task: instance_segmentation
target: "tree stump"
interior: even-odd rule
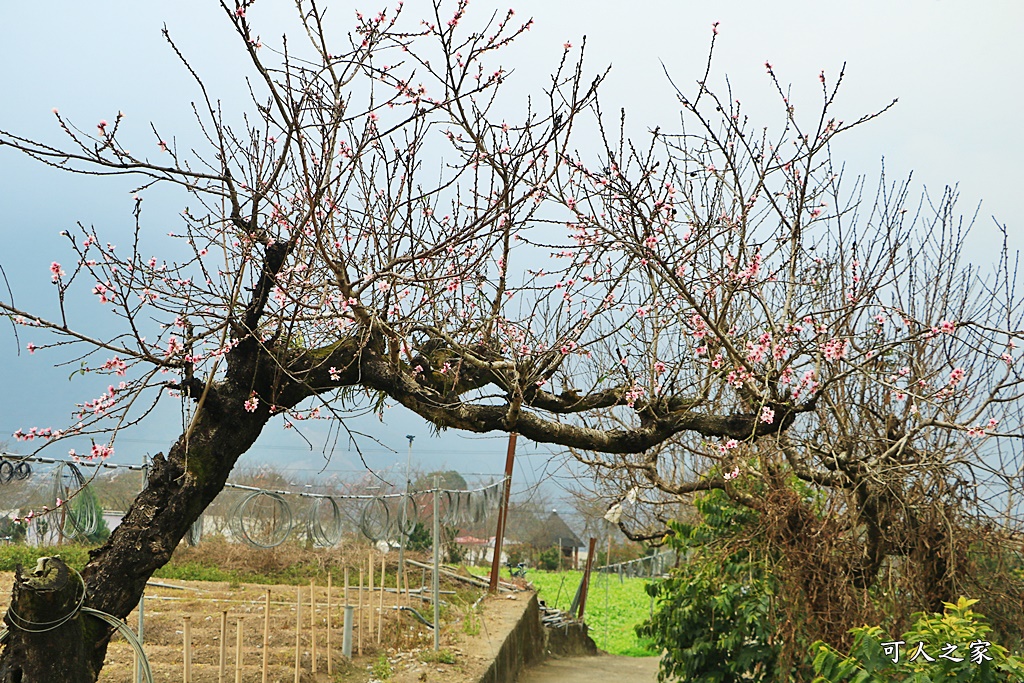
[[[10,631],[0,664],[0,683],[40,683],[58,681],[69,683],[91,683],[97,679],[102,660],[95,662],[95,643],[107,641],[99,632],[107,630],[104,623],[79,612],[84,599],[85,587],[77,573],[72,570],[58,557],[39,558],[35,570],[25,575],[22,567],[17,567],[11,605],[3,621]]]

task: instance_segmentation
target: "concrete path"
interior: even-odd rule
[[[646,657],[640,658],[605,655],[589,657],[578,657],[551,659],[528,669],[520,676],[517,683],[654,683],[657,679],[659,657]]]

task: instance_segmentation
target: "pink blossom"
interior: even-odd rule
[[[836,338],[827,342],[823,348],[824,357],[830,361],[835,361],[846,357],[848,352],[848,341]]]
[[[110,300],[107,295],[108,289],[103,283],[99,283],[93,288],[92,293],[96,294],[99,297],[100,303],[106,303]]]
[[[184,348],[182,343],[175,335],[171,335],[168,341],[167,350],[165,354],[166,358],[172,356]]]
[[[660,361],[656,361],[654,365],[654,369],[657,374],[662,374],[666,371],[666,366],[664,362]]]
[[[955,331],[957,324],[956,322],[947,320],[943,320],[939,325],[940,331],[947,334],[951,334]]]
[[[258,398],[255,394],[255,392],[253,392],[248,400],[244,401],[244,408],[246,411],[251,413],[256,411],[258,406]]]
[[[728,481],[734,479],[738,477],[740,473],[738,467],[736,467],[730,472],[724,474],[724,479]]]
[[[965,375],[964,369],[958,367],[951,371],[950,376],[948,381],[948,385],[952,387],[957,386],[963,379]]]
[[[57,262],[52,262],[50,268],[52,275],[52,281],[56,282],[59,278],[65,275],[65,271],[61,269],[61,265]]]
[[[26,347],[30,354],[34,353],[37,347],[35,344],[30,342],[26,346]]]
[[[771,424],[774,422],[775,414],[774,410],[767,406],[763,406],[759,418],[762,423]]]

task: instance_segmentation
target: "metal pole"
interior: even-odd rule
[[[439,585],[440,551],[439,492],[439,477],[435,474],[434,479],[433,502],[433,569],[432,588],[433,594],[434,652],[439,651],[440,632],[439,609]]]
[[[411,462],[413,441],[415,437],[414,435],[406,435],[408,442],[408,449],[405,492],[402,498],[401,507],[401,521],[399,529],[399,555],[398,562],[400,569],[404,567],[404,558],[405,530],[407,521],[406,517],[406,513],[408,502],[409,491],[411,484]]]
[[[498,518],[489,584],[489,591],[494,593],[497,589],[503,540],[507,518],[507,510],[509,502],[517,434],[513,432],[509,434],[509,438],[505,469],[505,477],[502,498],[498,513]]]
[[[343,643],[343,654],[346,659],[351,660],[352,656],[352,642],[353,620],[354,607],[347,603],[344,608]]]
[[[581,595],[577,619],[582,621],[584,614],[592,567],[597,539],[589,538],[588,554],[581,586]]]

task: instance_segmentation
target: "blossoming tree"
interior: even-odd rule
[[[0,131],[0,144],[71,172],[138,177],[133,247],[117,250],[93,227],[67,233],[70,254],[50,268],[59,299],[76,289],[90,291],[96,307],[114,310],[121,326],[113,334],[76,310],[49,319],[0,300],[0,310],[18,325],[50,333],[32,352],[78,348],[83,373],[110,376],[108,391],[78,405],[70,427],[29,430],[14,436],[46,446],[70,435],[93,435],[92,458],[109,456],[119,433],[143,420],[157,400],[182,402],[182,435],[154,462],[146,487],[84,570],[85,605],[122,618],[134,608],[152,572],[166,562],[189,527],[223,487],[233,465],[272,420],[332,419],[345,430],[348,410],[399,403],[441,429],[510,432],[565,448],[618,481],[672,497],[715,487],[752,506],[762,505],[743,483],[788,474],[849,493],[868,550],[858,580],[868,581],[894,542],[881,535],[880,496],[899,495],[898,482],[917,472],[947,486],[1004,484],[986,500],[1015,512],[1004,477],[1020,465],[1014,450],[998,451],[999,462],[977,456],[977,445],[1019,432],[1016,396],[1021,387],[1013,349],[1019,315],[1007,256],[987,280],[957,265],[963,242],[950,195],[908,207],[906,184],[881,183],[874,203],[861,203],[864,186],[847,181],[829,157],[831,139],[872,117],[843,122],[831,113],[838,80],[822,79],[822,107],[811,119],[799,118],[782,91],[782,124],[776,132],[749,123],[739,101],[719,98],[703,80],[691,96],[678,91],[686,128],[635,142],[603,116],[596,94],[602,76],[587,77],[572,45],[538,99],[512,107],[503,99],[500,51],[529,28],[510,11],[466,29],[466,1],[437,2],[419,24],[399,9],[358,18],[347,42],[332,41],[317,2],[297,2],[307,41],[270,48],[253,32],[250,2],[221,3],[251,65],[253,101],[245,119],[224,113],[184,55],[177,53],[196,82],[203,141],[179,142],[153,124],[147,150],[121,143],[130,132],[121,116],[80,128],[55,111],[64,139],[58,146]],[[97,624],[36,635],[15,628],[0,658],[0,680],[46,676],[56,659],[77,664],[62,680],[95,681],[111,631]],[[155,184],[176,186],[190,198],[178,227],[159,248],[147,226],[144,193]],[[29,588],[19,580],[14,604],[27,604]],[[576,151],[581,128],[597,149]]]

